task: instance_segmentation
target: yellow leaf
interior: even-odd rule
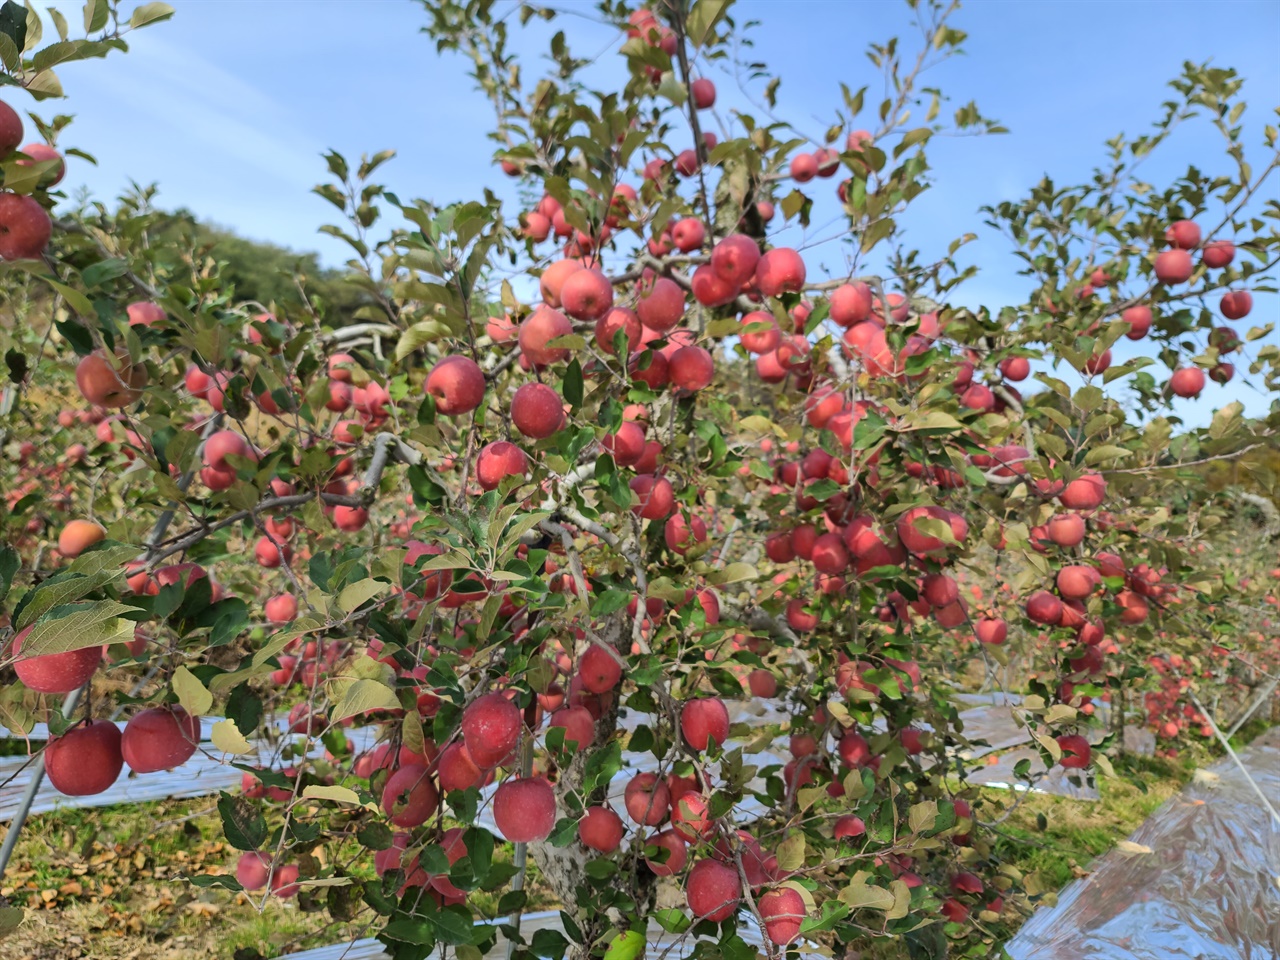
[[[250,753],[254,751],[253,747],[240,732],[234,722],[228,719],[217,721],[213,726],[211,732],[211,739],[215,748],[223,753],[238,755]]]
[[[213,703],[213,697],[200,680],[184,666],[180,666],[173,674],[172,686],[183,708],[193,717],[199,717],[207,714]]]
[[[839,892],[838,899],[853,909],[867,908],[887,911],[895,907],[896,899],[894,894],[882,888],[870,885],[866,882],[871,875],[868,871],[859,871],[854,876],[850,883]]]
[[[776,852],[779,870],[791,871],[800,869],[804,864],[806,844],[803,834],[794,833],[778,845]]]
[[[336,802],[356,805],[360,804],[359,796],[349,788],[338,786],[325,786],[313,784],[304,788],[301,796],[305,799],[328,800]]]
[[[932,829],[938,814],[938,807],[935,800],[927,800],[915,804],[910,808],[908,821],[910,830],[914,833],[925,832]]]

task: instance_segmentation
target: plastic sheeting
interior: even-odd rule
[[[1202,771],[1182,793],[1158,810],[1121,846],[1101,858],[1091,874],[1063,889],[1055,907],[1038,911],[1005,948],[1014,960],[1275,960],[1280,956],[1280,825],[1230,757],[1208,771]],[[1241,762],[1273,807],[1280,807],[1280,729],[1272,729],[1239,754]]]

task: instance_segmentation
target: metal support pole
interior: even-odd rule
[[[0,850],[0,879],[4,875],[14,851],[20,834],[45,774],[45,758],[42,751],[35,761],[30,779]],[[69,718],[75,710],[88,685],[87,684],[72,691],[65,697],[61,711],[64,718]]]

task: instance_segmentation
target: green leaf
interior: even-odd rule
[[[390,589],[390,584],[370,578],[345,586],[337,598],[338,605],[343,613],[351,613],[370,600],[384,593]]]
[[[695,49],[703,46],[707,41],[714,27],[726,15],[729,5],[729,0],[696,0],[689,13],[686,23],[686,32]]]
[[[94,602],[70,604],[52,608],[37,622],[23,643],[22,657],[29,657],[67,652],[131,640],[134,632],[133,622],[121,618],[124,614],[133,613],[138,609],[113,601],[104,600]]]
[[[217,803],[217,808],[222,819],[224,834],[228,842],[239,851],[254,851],[261,847],[268,835],[266,820],[256,806],[246,799],[222,792]]]
[[[47,70],[37,74],[25,84],[27,90],[38,100],[63,97],[64,93],[60,80],[52,70]]]
[[[7,0],[0,8],[0,35],[8,37],[16,51],[22,51],[26,49],[28,23],[27,18],[27,11],[20,5],[11,0]]]
[[[331,716],[331,722],[336,723],[345,718],[363,714],[375,710],[387,710],[399,708],[400,704],[393,690],[379,681],[368,679],[360,679],[351,684],[346,690],[340,703]]]
[[[253,666],[257,667],[265,664],[284,649],[291,641],[324,628],[321,624],[312,619],[299,619],[289,629],[276,634],[260,649],[255,653],[251,661]]]
[[[605,960],[635,960],[644,953],[646,945],[646,936],[635,930],[629,930],[615,936],[610,942],[605,954]]]
[[[758,579],[758,570],[753,565],[743,562],[733,562],[720,569],[714,570],[707,574],[706,583],[717,586],[737,582]]]
[[[0,602],[7,596],[11,586],[13,577],[20,568],[21,562],[19,555],[11,546],[6,544],[0,547]]]
[[[395,354],[395,360],[399,362],[423,346],[435,341],[452,335],[452,329],[441,320],[432,319],[419,322],[413,325],[401,335],[397,343]]]
[[[571,405],[575,409],[581,406],[583,398],[583,374],[579,362],[576,358],[571,360],[565,373],[563,381],[563,394],[565,398]]]
[[[893,908],[895,901],[894,894],[882,888],[868,885],[867,881],[872,875],[866,870],[857,872],[849,884],[841,890],[838,896],[840,901],[853,909],[867,908],[887,911]]]
[[[84,28],[86,32],[93,32],[101,29],[106,25],[110,11],[108,0],[87,0],[83,9],[84,17]]]
[[[871,223],[863,233],[861,239],[860,245],[862,253],[867,253],[878,243],[890,235],[897,226],[892,218],[883,218]]]
[[[134,29],[171,18],[174,14],[174,8],[167,3],[159,2],[147,2],[134,9],[130,15],[129,24]]]

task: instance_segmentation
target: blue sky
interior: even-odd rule
[[[315,232],[332,209],[308,190],[326,175],[320,153],[331,146],[351,158],[391,146],[399,156],[383,168],[384,180],[403,198],[422,196],[441,203],[478,196],[487,184],[514,200],[516,189],[491,166],[490,105],[471,86],[462,57],[438,54],[420,28],[427,20],[420,5],[406,0],[176,0],[176,18],[133,35],[130,53],[59,69],[69,98],[53,108],[78,117],[62,140],[97,155],[99,167],[72,160],[66,186],[88,188],[99,200],[113,197],[131,180],[159,183],[162,206],[182,206],[248,236],[320,252],[325,262],[338,263],[346,256],[340,243]],[[927,75],[958,104],[972,99],[1011,130],[1006,136],[936,140],[929,154],[939,182],[913,208],[907,223],[912,243],[929,254],[970,229],[982,236],[970,255],[984,270],[957,299],[970,304],[1020,300],[1025,289],[1005,241],[980,225],[979,205],[1022,196],[1045,172],[1061,183],[1080,182],[1103,157],[1102,142],[1122,130],[1131,135],[1147,129],[1185,59],[1235,67],[1245,77],[1250,150],[1280,100],[1280,2],[1269,0],[1087,2],[1083,0],[969,0],[952,22],[969,33],[965,55]],[[742,0],[734,17],[759,20],[751,55],[783,77],[777,112],[807,130],[825,130],[841,100],[839,82],[878,89],[878,76],[862,54],[867,42],[910,33],[907,9],[899,0]],[[527,80],[552,31],[563,28],[575,54],[602,55],[592,74],[604,83],[620,74],[617,34],[588,18],[594,6],[569,0],[552,26],[513,31],[512,46],[524,54]],[[1222,170],[1217,144],[1200,127],[1176,138],[1143,172],[1161,186],[1194,163]],[[1268,405],[1262,394],[1235,383],[1180,411],[1197,422],[1228,398],[1241,398],[1254,413]],[[727,68],[712,64],[706,72],[719,86],[718,108],[749,107]],[[1250,321],[1280,320],[1280,299],[1258,297]],[[843,261],[838,245],[826,245],[816,259],[838,267]]]

